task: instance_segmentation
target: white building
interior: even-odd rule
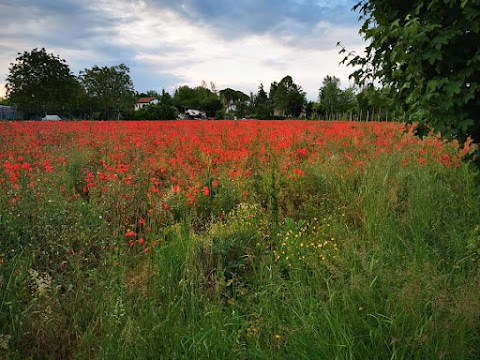
[[[143,97],[138,99],[135,105],[135,111],[137,111],[148,106],[152,104],[158,104],[159,102],[160,101],[156,98],[152,97]]]

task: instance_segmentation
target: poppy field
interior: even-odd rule
[[[243,121],[0,122],[0,359],[426,359],[477,359],[480,355],[480,212],[476,170],[461,160],[472,150],[469,144],[443,143],[434,135],[420,140],[398,123],[322,121]]]

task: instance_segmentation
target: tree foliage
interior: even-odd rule
[[[139,94],[139,97],[154,97],[158,99],[160,103],[150,105],[135,112],[134,117],[139,120],[172,120],[177,118],[177,111],[173,104],[173,100],[170,94],[163,89],[161,94],[160,94],[154,90],[150,90],[146,92],[148,93]]]
[[[271,119],[273,116],[273,104],[265,90],[263,84],[260,85],[256,94],[252,94],[250,98],[250,104],[252,112],[251,117],[258,119]]]
[[[283,116],[290,116],[297,117],[301,114],[303,107],[306,103],[306,94],[301,87],[294,82],[291,76],[287,75],[278,83],[274,82],[271,84],[269,97],[273,102],[276,111]]]
[[[358,108],[363,111],[366,111],[374,109],[381,109],[388,110],[392,113],[399,112],[397,113],[403,112],[398,107],[396,103],[394,98],[392,98],[392,91],[387,87],[378,88],[371,84],[364,87],[356,96],[356,100]]]
[[[90,69],[86,69],[80,73],[80,81],[83,86],[88,97],[90,97],[92,105],[98,110],[102,112],[105,118],[119,117],[122,111],[132,111],[134,104],[134,98],[133,83],[129,74],[129,68],[123,64],[108,67],[106,66],[102,67],[94,66]]]
[[[338,114],[343,114],[349,112],[357,111],[357,94],[354,87],[349,87],[345,89],[340,89],[340,79],[335,76],[328,75],[322,80],[322,85],[319,90],[319,106],[318,111],[322,114],[324,118],[329,118],[329,115]]]
[[[384,0],[362,0],[355,5],[354,9],[360,12],[363,23],[360,32],[369,44],[366,48],[364,56],[349,53],[343,48],[340,53],[345,53],[344,63],[357,67],[352,76],[360,85],[378,82],[392,90],[391,97],[399,101],[407,115],[406,120],[417,123],[417,133],[421,135],[432,129],[447,139],[458,139],[462,144],[470,135],[476,143],[480,143],[480,30],[480,3],[475,0],[437,0],[429,1],[413,0],[396,2]]]
[[[223,105],[217,94],[204,86],[199,86],[191,89],[189,86],[180,86],[175,92],[173,98],[173,102],[177,109],[182,112],[186,109],[194,109],[204,111],[209,117],[213,117],[218,111],[223,109]]]
[[[230,110],[230,117],[232,112],[237,118],[241,118],[245,117],[247,112],[251,109],[251,98],[246,94],[241,91],[232,89],[230,88],[226,88],[218,92],[219,97],[226,109],[232,105],[234,105],[233,110],[234,111]]]
[[[338,77],[327,75],[322,82],[322,86],[319,90],[319,99],[323,109],[326,111],[331,113],[339,110],[340,99],[342,91],[340,88],[340,80]]]
[[[159,99],[165,92],[165,90],[162,90],[162,93],[157,92],[159,91],[153,90],[148,90],[148,91],[140,93],[136,92],[136,97],[137,99],[143,97],[150,97],[157,98]]]
[[[12,105],[9,99],[1,97],[0,98],[0,105],[8,106]]]
[[[249,96],[242,92],[243,91],[236,90],[229,88],[225,88],[227,89],[220,90],[219,93],[220,96],[223,100],[225,104],[227,104],[231,102],[235,102],[234,103],[239,101],[243,102],[247,102],[249,100]]]
[[[258,89],[256,100],[258,104],[262,104],[268,102],[268,95],[264,89],[263,83],[262,85],[261,83]]]
[[[78,88],[78,84],[65,60],[52,54],[47,53],[45,48],[39,49],[34,49],[30,52],[19,53],[13,64],[12,62],[6,81],[6,88],[8,97],[10,102],[16,105],[25,112],[27,116],[49,113],[56,113],[61,112],[71,106],[77,95]]]

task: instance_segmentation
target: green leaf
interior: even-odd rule
[[[451,81],[447,84],[446,89],[446,91],[448,96],[452,96],[456,94],[459,94],[461,90],[461,85],[459,82]]]

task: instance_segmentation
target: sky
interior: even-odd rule
[[[347,77],[353,70],[339,63],[342,59],[337,46],[338,41],[350,51],[362,54],[365,44],[359,34],[358,14],[351,10],[357,0],[97,0],[0,0],[0,97],[5,96],[5,83],[10,65],[20,53],[37,48],[45,48],[47,52],[64,58],[74,75],[95,65],[101,66],[128,65],[136,92],[164,89],[172,94],[180,85],[199,86],[204,81],[209,85],[213,82],[217,90],[229,87],[247,93],[256,92],[261,83],[268,92],[270,84],[288,75],[306,91],[308,100],[316,100],[324,77],[331,74],[340,78],[342,88],[351,85]]]

